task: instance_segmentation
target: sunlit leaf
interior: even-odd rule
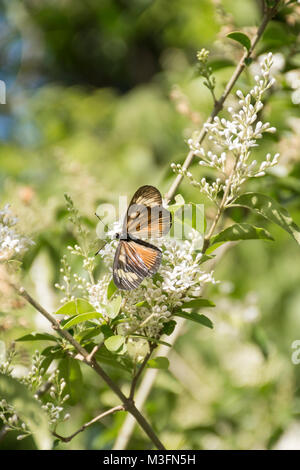
[[[108,317],[114,319],[118,314],[119,313],[122,301],[122,297],[120,296],[118,296],[112,300],[109,304],[105,306]]]
[[[125,340],[125,337],[121,335],[114,335],[107,338],[104,343],[106,347],[109,351],[115,352],[119,350],[124,344]]]
[[[77,315],[93,311],[95,311],[95,309],[89,302],[84,299],[79,298],[72,301],[70,301],[65,304],[61,307],[55,312],[56,314],[65,315]]]
[[[159,356],[159,357],[154,358],[149,360],[147,363],[147,367],[151,368],[162,369],[168,369],[169,365],[169,361],[168,358]]]
[[[108,286],[107,291],[107,299],[109,300],[115,292],[116,292],[117,288],[113,280],[112,278]]]

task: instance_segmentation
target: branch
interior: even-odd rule
[[[280,0],[276,0],[274,7],[270,8],[266,8],[264,14],[261,25],[259,27],[251,43],[250,49],[244,53],[230,79],[220,99],[215,101],[214,107],[211,114],[206,123],[211,123],[223,108],[223,106],[234,85],[246,66],[247,61],[252,58],[254,50],[264,31],[267,25],[276,13],[280,2]],[[166,195],[165,196],[166,201],[169,202],[173,199],[183,178],[184,174],[178,174]],[[187,170],[193,162],[194,156],[194,152],[190,150],[182,166],[183,170]],[[201,130],[197,143],[201,144],[205,138],[207,133],[206,125],[204,125]]]
[[[13,284],[10,285],[23,297],[52,324],[53,327],[56,332],[70,343],[79,354],[78,360],[79,358],[90,367],[100,376],[119,398],[123,404],[124,409],[134,416],[134,417],[144,431],[159,450],[165,450],[163,445],[148,422],[136,407],[132,399],[126,397],[120,389],[110,377],[106,373],[95,359],[94,357],[90,358],[88,351],[79,344],[67,330],[63,330],[57,320],[49,313],[34,299],[30,295],[23,287],[19,288]]]
[[[120,405],[106,411],[94,418],[90,421],[86,423],[75,432],[69,436],[68,437],[64,437],[60,435],[55,432],[52,432],[53,435],[59,439],[64,442],[69,442],[78,434],[84,431],[86,428],[99,421],[106,416],[107,416],[118,411],[124,411],[124,406]]]

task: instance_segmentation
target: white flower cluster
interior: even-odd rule
[[[0,212],[0,261],[6,261],[10,259],[15,255],[19,254],[27,248],[29,244],[33,244],[33,242],[27,238],[19,234],[15,229],[18,219],[11,214],[8,203]]]
[[[31,434],[31,433],[27,426],[18,416],[14,407],[8,403],[4,398],[0,402],[0,418],[6,430],[10,431],[14,431],[20,433],[17,437],[17,440],[21,440],[25,438]]]
[[[197,187],[211,199],[215,201],[219,192],[224,190],[229,183],[231,187],[227,203],[237,196],[241,186],[248,178],[263,176],[267,169],[277,164],[279,153],[273,157],[268,153],[264,161],[259,165],[256,160],[250,161],[251,152],[252,148],[257,146],[257,140],[262,138],[264,133],[273,133],[277,130],[267,122],[257,121],[259,112],[263,109],[262,96],[273,85],[275,80],[271,77],[270,72],[272,64],[272,53],[266,55],[261,65],[260,74],[254,77],[256,84],[245,97],[240,89],[236,93],[239,99],[239,111],[228,108],[230,119],[215,117],[213,122],[205,124],[209,139],[217,148],[221,150],[220,154],[204,150],[197,141],[189,139],[188,143],[192,152],[200,158],[200,165],[215,169],[222,174],[222,178],[210,185],[203,177],[199,183],[194,179],[192,174],[185,169],[179,164],[172,164],[171,166],[174,172],[182,174],[188,177],[193,185]],[[233,156],[235,163],[230,162]]]
[[[151,338],[158,337],[164,323],[170,320],[174,308],[179,307],[185,302],[201,295],[202,286],[208,283],[215,283],[212,273],[206,273],[200,269],[202,254],[195,251],[201,237],[197,231],[191,229],[190,239],[183,241],[166,237],[160,240],[155,240],[156,245],[160,244],[163,251],[163,261],[158,272],[154,277],[146,278],[138,288],[131,291],[124,291],[124,301],[122,309],[123,321],[118,328],[118,333],[125,335],[130,333],[143,334]],[[99,312],[107,302],[107,288],[110,278],[106,275],[96,285],[88,285],[89,301]],[[100,254],[111,267],[116,247],[116,241],[114,240],[106,245],[105,249]]]
[[[63,378],[59,378],[59,371],[57,368],[50,380],[51,380],[52,384],[50,390],[50,395],[54,402],[48,402],[42,406],[48,416],[50,424],[55,425],[62,421],[68,420],[70,416],[67,412],[63,418],[61,415],[64,410],[63,405],[70,397],[68,394],[64,394],[64,391],[66,384],[65,380]]]

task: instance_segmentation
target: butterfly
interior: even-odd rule
[[[115,284],[119,289],[130,290],[137,288],[143,280],[143,279],[156,273],[161,263],[162,253],[160,249],[140,238],[160,237],[168,233],[172,225],[172,217],[170,212],[162,206],[162,197],[158,189],[152,186],[147,185],[139,188],[135,193],[128,207],[123,225],[122,232],[115,235],[119,242],[115,255],[113,265],[113,279]]]

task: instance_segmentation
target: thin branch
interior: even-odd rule
[[[137,383],[147,363],[152,354],[153,351],[155,347],[156,346],[152,345],[150,346],[150,350],[149,352],[145,357],[137,372],[134,376],[131,386],[129,398],[132,400],[134,399],[135,390],[137,385]]]
[[[22,287],[19,288],[12,284],[12,287],[24,298],[51,323],[56,332],[70,343],[71,343],[75,350],[79,353],[78,358],[84,362],[96,372],[106,383],[120,399],[123,404],[125,410],[132,414],[141,427],[159,450],[164,450],[165,448],[149,423],[139,411],[132,400],[126,397],[120,389],[110,377],[106,373],[95,359],[94,357],[90,360],[88,351],[79,344],[67,330],[63,330],[57,320],[48,312]]]
[[[103,418],[109,415],[118,411],[124,411],[124,406],[120,405],[106,411],[94,418],[90,421],[86,423],[82,426],[75,432],[69,436],[68,437],[64,437],[55,432],[52,432],[53,435],[59,439],[64,442],[69,442],[77,435],[82,432],[87,428],[95,423],[99,421]]]
[[[270,8],[266,8],[264,14],[261,25],[259,27],[251,43],[250,49],[244,53],[230,79],[220,99],[215,102],[212,112],[206,123],[211,123],[213,120],[219,113],[222,109],[225,102],[236,82],[246,66],[247,61],[252,58],[254,50],[264,31],[267,25],[276,13],[280,2],[280,0],[276,0],[274,7]],[[166,195],[165,196],[166,201],[169,202],[173,199],[183,178],[184,174],[178,174]],[[194,159],[194,152],[190,150],[182,166],[183,170],[188,170]],[[198,143],[201,144],[207,135],[207,129],[205,125],[202,128],[198,138]]]

